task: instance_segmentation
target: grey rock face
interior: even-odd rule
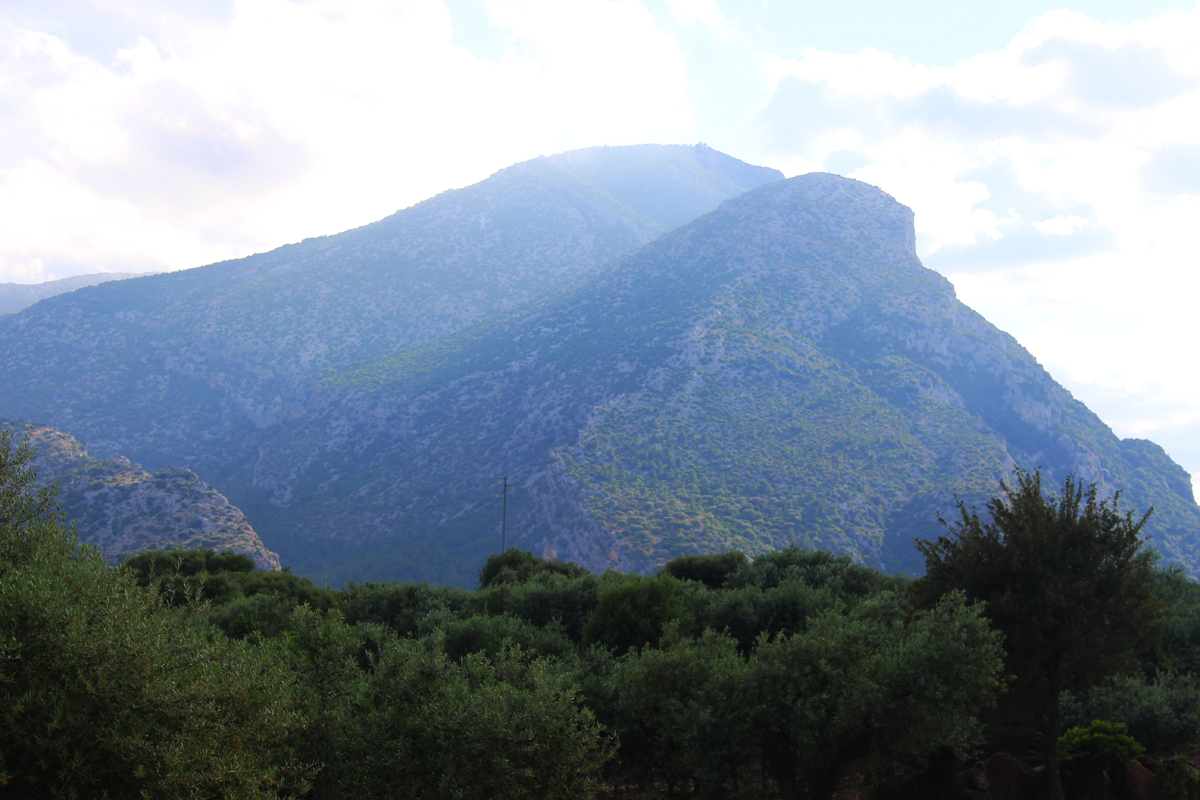
[[[18,440],[29,431],[31,445],[37,450],[38,485],[58,483],[61,489],[59,500],[69,520],[75,524],[81,543],[94,545],[114,563],[143,550],[203,549],[231,550],[249,555],[259,569],[280,571],[279,556],[265,547],[238,507],[186,468],[174,467],[151,474],[119,454],[103,460],[89,458],[86,446],[72,437],[45,426],[30,426],[16,421],[0,419],[0,428],[10,430]]]

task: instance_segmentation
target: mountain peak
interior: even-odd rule
[[[542,157],[507,168],[511,170],[528,169],[534,164],[551,166],[599,188],[637,213],[669,229],[675,228],[717,207],[721,201],[764,184],[783,180],[783,173],[776,169],[752,165],[703,145],[642,145],[590,147]]]
[[[765,185],[723,202],[720,207],[721,212],[742,218],[759,217],[763,223],[775,220],[792,232],[828,243],[832,241],[856,251],[866,246],[874,249],[882,245],[907,259],[916,260],[914,215],[912,211],[879,188],[863,182],[829,173],[809,173],[775,183]]]

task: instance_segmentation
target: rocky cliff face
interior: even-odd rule
[[[230,550],[251,556],[258,568],[279,571],[279,556],[265,547],[240,510],[188,469],[173,467],[151,474],[121,455],[102,460],[90,458],[83,442],[46,426],[30,426],[16,421],[0,419],[0,427],[21,438],[27,430],[37,454],[38,485],[57,482],[62,490],[58,498],[69,520],[75,523],[81,542],[94,545],[114,563],[143,550],[163,550],[205,548],[219,551]]]

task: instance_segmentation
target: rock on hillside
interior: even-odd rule
[[[951,511],[955,496],[982,505],[1014,465],[1043,468],[1049,486],[1071,473],[1122,493],[1126,507],[1157,509],[1149,530],[1168,558],[1197,573],[1200,514],[1183,471],[1150,442],[1120,439],[1053,379],[1018,343],[958,301],[949,282],[921,265],[914,251],[912,212],[872,186],[835,176],[815,174],[762,186],[591,274],[570,288],[449,337],[325,376],[318,387],[340,399],[281,426],[263,444],[253,481],[272,495],[271,540],[289,562],[305,568],[310,553],[352,578],[397,575],[463,582],[499,539],[496,488],[502,475],[518,486],[509,498],[509,540],[593,568],[650,569],[677,554],[739,548],[754,554],[794,542],[843,552],[886,570],[918,567],[911,537],[938,535],[937,514]]]
[[[265,547],[240,510],[188,469],[175,467],[150,474],[120,454],[100,461],[89,457],[84,443],[53,429],[0,419],[0,428],[9,429],[16,438],[30,430],[39,486],[58,481],[62,489],[59,499],[68,520],[75,523],[81,542],[94,545],[114,563],[140,551],[203,548],[221,551],[230,550],[251,556],[259,569],[280,571],[279,556]]]

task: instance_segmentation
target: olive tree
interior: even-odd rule
[[[893,783],[922,768],[927,756],[941,748],[967,746],[977,734],[976,711],[991,704],[1001,685],[1002,656],[998,635],[990,628],[977,606],[968,605],[960,594],[949,595],[925,613],[912,614],[904,595],[883,591],[846,609],[831,610],[812,619],[803,631],[760,640],[750,659],[743,699],[761,743],[764,761],[775,777],[783,800],[794,800],[803,787],[811,800],[830,800],[843,778],[858,773],[880,783]]]

